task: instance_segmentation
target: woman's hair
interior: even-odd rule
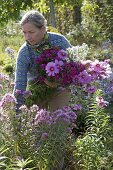
[[[47,23],[47,22],[44,16],[38,11],[30,11],[26,13],[22,18],[20,22],[21,26],[29,22],[34,24],[37,28],[40,28],[44,26],[46,29]]]

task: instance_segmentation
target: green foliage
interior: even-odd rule
[[[111,162],[111,158],[113,157],[112,152],[110,147],[108,148],[110,137],[112,133],[111,130],[112,126],[111,128],[109,121],[109,116],[106,114],[105,109],[98,106],[95,100],[96,96],[100,96],[102,95],[100,91],[97,91],[97,92],[91,100],[90,103],[89,112],[87,112],[87,115],[85,121],[87,128],[86,132],[77,139],[75,143],[75,149],[74,153],[75,159],[75,166],[77,170],[98,170],[104,169],[107,170],[111,170],[113,165]]]
[[[32,163],[32,159],[31,161],[29,158],[25,160],[22,159],[22,160],[18,158],[16,159],[17,158],[12,158],[9,154],[8,156],[8,152],[11,153],[8,151],[12,151],[9,149],[12,149],[7,147],[9,146],[5,145],[3,146],[1,146],[0,149],[0,169],[3,170],[16,170],[27,169],[27,168],[29,165],[30,164]],[[30,168],[30,166],[29,168],[29,170],[33,170],[35,167]]]
[[[110,152],[111,151],[107,150],[105,146],[101,140],[96,134],[91,134],[91,133],[89,134],[85,134],[85,136],[81,138],[78,138],[78,139],[75,144],[75,153],[74,151],[75,159],[75,169],[78,170],[102,170],[102,169],[106,170],[110,170],[112,169],[112,165],[109,160],[109,156]],[[107,162],[108,161],[110,162]]]
[[[65,122],[61,120],[60,122],[60,120],[54,123],[54,124],[47,127],[45,124],[45,126],[40,124],[40,128],[38,125],[37,129],[38,131],[43,133],[46,132],[48,133],[48,137],[44,139],[40,140],[41,145],[36,147],[39,147],[38,152],[37,154],[35,151],[35,159],[36,157],[38,161],[38,165],[39,169],[55,169],[55,168],[59,169],[63,167],[64,163],[64,159],[66,151],[67,148],[70,143],[70,139],[68,139],[68,132],[67,134],[68,123]]]
[[[4,66],[4,71],[7,73],[12,74],[14,71],[14,69],[12,65],[8,65]]]
[[[34,104],[40,105],[41,103],[42,107],[44,104],[46,107],[46,103],[43,102],[46,101],[50,98],[50,97],[56,90],[56,88],[52,88],[48,87],[45,83],[39,84],[41,83],[34,82],[30,81],[32,82],[29,82],[28,86],[28,90],[30,90],[32,94],[29,98],[26,99],[26,105],[28,106],[32,106]]]
[[[4,60],[2,58],[0,61],[0,65],[4,65]]]
[[[3,1],[5,0],[1,0],[0,3],[0,15],[1,13],[0,18],[1,23],[0,24],[3,24],[5,21],[5,23],[10,19],[14,19],[14,20],[18,18],[19,18],[20,11],[25,9],[29,6],[32,6],[33,1],[31,0],[26,0],[28,1],[24,0],[15,0],[17,1],[13,0],[10,0],[10,2],[7,0]]]
[[[86,38],[87,36],[91,39],[96,39],[98,41],[105,40],[103,39],[110,38],[112,41],[113,37],[112,25],[113,19],[112,17],[113,13],[113,3],[112,1],[102,0],[104,1],[90,0],[84,0],[84,2],[82,8],[81,7],[82,13],[82,24],[86,32]]]

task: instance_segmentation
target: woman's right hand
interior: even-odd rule
[[[58,83],[54,82],[51,82],[46,79],[44,81],[46,85],[47,85],[52,88],[57,88],[58,87]]]

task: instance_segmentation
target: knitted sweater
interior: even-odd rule
[[[35,51],[29,46],[28,46],[26,42],[25,42],[19,50],[16,63],[16,69],[15,82],[14,93],[16,89],[21,90],[26,90],[27,84],[28,81],[33,79],[37,77],[38,73],[38,71],[36,65],[35,63],[34,65],[34,60],[37,55]],[[63,35],[55,33],[48,32],[48,37],[49,43],[51,47],[54,46],[59,46],[63,49],[65,50],[69,47],[71,47],[70,43],[68,41]],[[23,103],[24,105],[24,100],[21,94],[17,99],[17,105],[18,109]]]

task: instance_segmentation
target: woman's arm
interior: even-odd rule
[[[20,106],[24,104],[24,99],[22,94],[16,94],[16,91],[21,90],[19,91],[24,91],[26,90],[27,82],[27,74],[28,70],[29,62],[27,58],[27,53],[28,53],[27,51],[22,49],[22,50],[19,51],[16,63],[16,67],[15,80],[14,94],[17,100],[17,104],[16,108],[17,107],[16,109],[18,110]]]

